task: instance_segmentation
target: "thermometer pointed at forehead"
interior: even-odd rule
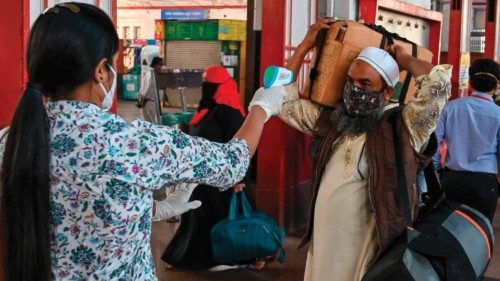
[[[270,66],[265,69],[264,74],[264,87],[267,88],[278,86],[282,86],[290,84],[293,82],[294,76],[293,72],[285,68],[280,67],[276,66]]]

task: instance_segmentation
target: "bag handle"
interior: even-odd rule
[[[279,232],[275,231],[274,232],[273,236],[276,242],[279,247],[277,254],[277,259],[279,262],[279,263],[283,264],[285,260],[285,251],[283,247],[282,242],[280,238],[277,233]]]
[[[253,212],[253,209],[249,203],[244,192],[233,192],[232,197],[230,203],[228,214],[228,220],[233,220],[241,216],[246,217],[250,217],[252,212]],[[241,212],[240,214],[239,210],[238,206],[241,206]]]

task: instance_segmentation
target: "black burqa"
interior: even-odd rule
[[[220,264],[213,259],[210,238],[210,232],[213,226],[218,222],[227,217],[230,200],[233,192],[232,188],[222,192],[217,188],[205,185],[199,185],[193,192],[189,200],[200,200],[203,204],[198,208],[185,213],[181,217],[181,222],[178,230],[162,255],[162,260],[175,267],[195,269],[206,269]],[[190,135],[202,137],[215,142],[225,143],[231,140],[243,123],[244,119],[239,111],[226,105],[217,104],[212,98],[217,88],[218,84],[204,82],[202,88],[202,99],[198,110],[205,109],[210,110],[198,124],[190,126],[189,133]],[[249,188],[244,188],[246,193]]]

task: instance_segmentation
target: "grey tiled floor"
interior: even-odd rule
[[[157,272],[160,281],[186,281],[197,280],[220,281],[230,280],[247,281],[263,281],[267,280],[280,281],[302,281],[307,251],[305,247],[299,250],[296,250],[301,238],[297,236],[287,236],[285,248],[286,254],[286,261],[284,265],[274,263],[262,270],[257,272],[244,269],[231,270],[220,272],[190,271],[175,269],[165,270],[161,261],[160,256],[172,237],[178,225],[166,222],[153,222],[151,244]],[[489,278],[483,279],[490,281],[500,281],[500,211],[498,211],[493,224],[496,240],[492,260],[490,265],[486,274]],[[133,101],[119,101],[118,106],[118,114],[128,121],[138,118],[142,118],[142,114],[140,110],[135,107]],[[170,111],[178,111],[178,109],[164,109]],[[500,202],[497,209],[500,210]]]

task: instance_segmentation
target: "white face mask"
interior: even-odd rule
[[[104,93],[106,95],[105,96],[102,102],[101,107],[104,111],[109,111],[112,105],[113,101],[113,96],[116,89],[117,77],[116,72],[111,65],[109,65],[110,69],[114,76],[113,81],[111,87],[109,91],[107,91],[102,83],[98,83]]]

